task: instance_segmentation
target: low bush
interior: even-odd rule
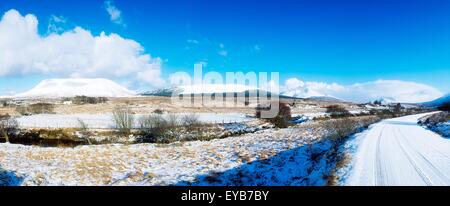
[[[176,114],[172,114],[172,113],[168,115],[167,120],[169,126],[171,127],[175,127],[180,125],[180,122],[178,116]]]
[[[96,97],[80,96],[76,96],[72,98],[68,98],[64,100],[67,101],[72,101],[74,105],[75,104],[77,105],[88,104],[98,104],[105,103],[109,100],[105,97]]]
[[[344,118],[329,120],[324,122],[326,128],[330,131],[330,135],[329,136],[332,140],[336,142],[340,142],[346,138],[348,136],[352,134],[359,125],[357,121],[352,119],[353,118],[344,117]]]
[[[291,119],[292,121],[291,109],[289,105],[285,103],[280,102],[278,105],[279,108],[278,113],[275,117],[271,118],[263,118],[266,120],[271,123],[276,127],[281,128],[286,128],[289,126]],[[262,118],[262,117],[261,113],[265,110],[269,110],[271,107],[275,105],[276,104],[271,104],[270,106],[266,107],[260,106],[256,107],[256,112],[255,116],[258,118]]]
[[[165,143],[174,142],[177,138],[175,132],[177,125],[178,120],[176,115],[170,115],[167,121],[162,115],[155,114],[144,116],[138,119],[139,124],[141,136],[145,139],[146,142]]]
[[[9,102],[6,100],[0,100],[0,107],[5,107],[9,106]]]
[[[92,144],[90,140],[91,133],[89,131],[89,127],[87,123],[82,120],[78,118],[77,120],[79,125],[80,133],[82,136],[81,138],[85,139],[90,145]]]
[[[397,117],[402,115],[402,112],[403,108],[401,104],[399,103],[398,103],[394,106],[393,111],[393,117]]]
[[[196,114],[192,113],[191,114],[187,114],[182,116],[181,120],[181,124],[189,131],[193,131],[194,129],[199,127],[200,125],[201,127],[201,123],[198,116]]]
[[[386,109],[371,109],[369,112],[370,115],[375,115],[382,119],[391,118],[396,115],[390,110]]]
[[[22,106],[16,107],[16,112],[22,115],[37,114],[46,114],[53,113],[55,108],[54,104],[46,103],[34,103],[36,104],[31,104],[27,106]]]
[[[164,112],[164,110],[160,109],[155,109],[153,112],[153,113],[158,114],[163,114]]]
[[[120,135],[124,135],[126,136],[131,134],[131,129],[133,128],[135,119],[133,112],[132,112],[130,107],[126,106],[116,106],[113,111],[113,122],[115,127],[118,131]]]
[[[5,137],[6,142],[9,142],[9,136],[12,132],[13,133],[18,130],[19,126],[17,121],[12,117],[8,114],[4,115],[0,115],[0,134],[4,139]]]
[[[326,114],[327,112],[330,116],[330,117],[334,118],[347,117],[351,116],[351,113],[346,109],[343,106],[339,105],[330,105],[326,107]]]

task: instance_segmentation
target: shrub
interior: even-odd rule
[[[8,114],[4,115],[0,115],[0,135],[4,137],[7,143],[8,141],[9,143],[9,135],[14,132],[17,131],[19,126],[17,121],[12,117]]]
[[[400,103],[398,103],[394,106],[393,113],[393,117],[395,117],[400,116],[402,112],[402,108],[403,108]]]
[[[275,127],[282,128],[286,128],[289,126],[289,122],[292,118],[291,113],[291,109],[289,105],[285,103],[279,103],[278,106],[279,108],[278,113],[275,117],[271,118],[266,118],[266,120],[273,124],[274,124]],[[273,105],[272,103],[269,107],[265,107],[261,106],[256,107],[256,116],[257,118],[261,118],[261,113],[263,110],[267,110],[271,108]]]
[[[98,104],[107,102],[109,100],[105,97],[96,97],[80,96],[76,96],[67,100],[70,100],[75,104],[79,105],[84,104]]]
[[[53,113],[54,109],[54,105],[49,103],[37,103],[26,106],[21,106],[16,108],[16,112],[17,112],[22,115],[37,114],[44,114]]]
[[[196,114],[192,113],[191,114],[187,114],[182,116],[181,120],[181,124],[189,131],[192,131],[197,127],[201,125],[201,121],[200,123],[199,118]]]
[[[346,137],[352,134],[358,126],[358,122],[350,118],[346,117],[343,118],[330,120],[324,122],[325,126],[330,132],[330,136],[329,136],[332,140],[336,142],[340,142]]]
[[[164,143],[168,143],[173,141],[176,137],[173,133],[176,127],[176,120],[177,122],[176,116],[172,116],[169,120],[163,119],[162,115],[158,115],[152,114],[153,115],[144,116],[139,119],[140,130],[145,139],[150,142]]]
[[[158,114],[162,114],[165,112],[161,109],[155,109],[153,112],[153,113]]]
[[[168,123],[170,127],[175,127],[179,125],[180,123],[177,115],[176,114],[172,114],[172,113],[168,115],[167,120]]]
[[[134,115],[131,110],[130,107],[126,106],[116,106],[113,111],[113,120],[115,128],[116,128],[121,135],[128,135],[130,134],[134,124],[134,119],[135,121]]]
[[[385,109],[380,109],[382,110],[377,110],[378,112],[376,114],[379,118],[384,119],[393,117],[395,115],[391,110]]]
[[[138,120],[141,131],[143,131],[145,135],[159,136],[164,134],[166,129],[167,129],[168,125],[167,121],[160,115],[149,115],[147,116],[143,116]]]
[[[330,116],[334,118],[345,117],[351,116],[351,113],[346,109],[342,106],[340,105],[330,105],[326,107],[326,112],[330,114]]]
[[[3,107],[7,107],[9,104],[7,100],[0,100],[0,106]]]
[[[80,132],[82,136],[82,138],[84,138],[90,145],[92,144],[89,138],[90,134],[91,135],[89,131],[89,127],[87,123],[86,123],[82,120],[79,118],[77,119],[79,126],[79,128],[81,132]]]
[[[54,107],[54,105],[49,103],[37,103],[35,104],[31,104],[29,107],[31,113],[38,114],[49,113],[53,113]]]

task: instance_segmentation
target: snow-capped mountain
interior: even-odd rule
[[[150,91],[143,92],[139,93],[139,95],[146,96],[159,96],[168,97],[172,95],[175,91],[179,91],[180,88],[176,87],[172,87],[168,88],[161,88]]]
[[[240,93],[248,91],[254,91],[259,89],[253,86],[234,84],[199,84],[197,85],[188,85],[157,89],[152,91],[148,92],[141,93],[141,95],[150,96],[171,96],[175,92],[178,94],[210,94],[217,93],[215,94],[224,93]]]
[[[448,94],[447,94],[439,98],[429,102],[422,103],[423,105],[428,106],[434,107],[435,106],[440,106],[444,104],[445,103],[449,103],[450,101],[450,93]]]
[[[134,96],[135,93],[116,83],[110,80],[106,79],[99,78],[91,79],[76,78],[72,79],[49,79],[41,81],[37,86],[26,92],[14,95],[15,98],[52,98],[67,97],[82,96],[80,95],[95,97],[127,97]]]

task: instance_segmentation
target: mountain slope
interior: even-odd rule
[[[127,97],[134,96],[135,93],[112,81],[107,79],[98,78],[94,79],[87,79],[77,78],[75,79],[49,79],[41,81],[37,86],[26,92],[15,95],[14,97],[19,98],[52,98],[67,97],[82,96],[80,95],[95,97]]]
[[[423,103],[423,105],[428,106],[434,107],[435,106],[440,106],[444,104],[445,103],[449,103],[450,101],[450,93],[448,94],[443,96],[439,98],[432,101]]]
[[[175,92],[178,94],[188,95],[191,94],[231,94],[235,93],[239,94],[244,92],[247,97],[251,93],[256,94],[257,91],[262,92],[268,92],[253,86],[234,84],[199,84],[197,85],[187,85],[168,88],[157,89],[153,91],[141,93],[141,95],[148,96],[171,96]],[[269,91],[268,94],[272,94]]]

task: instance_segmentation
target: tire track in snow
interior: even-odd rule
[[[421,161],[427,165],[430,169],[438,178],[440,180],[442,180],[438,182],[450,182],[450,181],[435,165],[431,163],[431,161],[427,158],[414,147],[410,145],[412,145],[408,139],[408,138],[403,135],[397,127],[396,130],[400,136],[404,141],[403,142],[409,146],[416,156],[418,160],[423,160]],[[433,184],[431,185],[436,185],[439,183],[437,182]],[[432,182],[430,179],[430,178],[427,177],[430,182]],[[448,162],[450,163],[450,159]],[[444,155],[445,157],[447,156],[445,155]]]
[[[354,141],[358,148],[354,154],[354,162],[348,178],[344,179],[342,184],[347,185],[446,185],[450,186],[450,140],[429,131],[417,124],[417,119],[429,114],[420,114],[401,117],[382,121],[374,125],[368,130],[362,133],[358,137],[358,141]]]
[[[399,134],[395,131],[399,130],[396,127],[393,131],[394,137],[393,137],[402,151],[405,156],[408,160],[413,168],[426,185],[430,186],[432,183],[428,176],[419,168],[417,162],[411,157],[410,153],[407,152],[405,148],[400,141],[395,137],[399,137],[395,134]]]
[[[384,183],[385,183],[382,169],[381,156],[381,139],[383,135],[383,131],[385,127],[386,126],[383,126],[377,139],[376,155],[375,160],[374,169],[375,175],[374,173],[375,181],[375,185],[384,185]]]

